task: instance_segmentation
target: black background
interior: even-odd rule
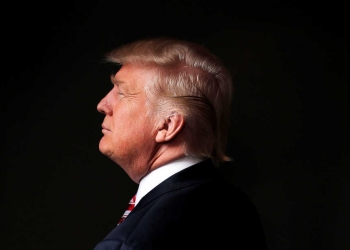
[[[109,71],[98,63],[103,54],[113,48],[135,39],[163,35],[186,39],[203,44],[222,59],[232,72],[236,90],[232,108],[228,153],[234,160],[230,176],[254,201],[261,216],[270,249],[349,249],[349,184],[350,172],[348,103],[349,59],[348,34],[346,6],[336,1],[321,3],[294,2],[290,3],[266,2],[172,1],[153,2],[83,1],[17,2],[3,3],[1,19],[2,52],[1,111],[2,136],[1,145],[1,249],[92,249],[115,225],[137,187],[118,166],[102,155],[98,150],[103,116],[96,111],[97,102],[110,90]],[[227,211],[222,210],[222,218]]]

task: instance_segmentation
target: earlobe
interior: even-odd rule
[[[177,112],[175,112],[163,120],[163,122],[159,128],[156,137],[156,141],[159,143],[166,142],[171,140],[177,136],[183,127],[184,123],[184,119],[183,115],[182,115]]]

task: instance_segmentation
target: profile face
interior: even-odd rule
[[[100,141],[99,145],[99,149],[102,153],[110,158],[124,169],[130,175],[129,171],[135,171],[137,170],[125,169],[124,166],[134,163],[147,164],[148,158],[152,157],[156,144],[155,138],[157,129],[155,125],[147,115],[146,96],[144,89],[145,84],[146,84],[154,79],[154,71],[145,67],[136,65],[124,64],[115,76],[113,87],[110,91],[99,103],[97,107],[98,111],[106,115],[102,124],[102,130],[103,136]]]

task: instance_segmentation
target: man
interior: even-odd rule
[[[187,41],[165,38],[139,40],[114,50],[107,55],[107,61],[121,66],[120,70],[110,78],[114,86],[97,106],[98,111],[105,115],[102,125],[103,136],[99,145],[100,151],[121,167],[133,181],[139,184],[135,199],[132,200],[133,205],[117,225],[101,242],[96,245],[95,250],[203,249],[266,249],[264,235],[258,214],[249,199],[235,187],[227,183],[219,171],[220,163],[231,160],[225,153],[225,149],[232,91],[231,76],[219,59],[202,46]]]

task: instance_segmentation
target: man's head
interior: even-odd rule
[[[121,165],[126,163],[120,158],[131,161],[144,161],[148,164],[156,162],[166,154],[167,161],[173,160],[170,154],[164,151],[172,152],[175,159],[185,155],[211,158],[216,162],[229,160],[225,153],[227,130],[232,92],[231,76],[219,59],[213,55],[201,45],[179,40],[163,38],[138,41],[125,45],[110,52],[107,56],[107,61],[123,66],[116,75],[112,75],[111,79],[115,87],[98,105],[98,111],[107,114],[103,125],[107,126],[114,121],[117,130],[111,139],[116,144],[106,144],[106,133],[100,144],[100,150]],[[128,110],[125,114],[118,109],[127,102],[124,107]],[[146,160],[147,156],[152,156],[152,159]],[[129,85],[128,90],[124,88]],[[130,112],[134,109],[135,113]]]

